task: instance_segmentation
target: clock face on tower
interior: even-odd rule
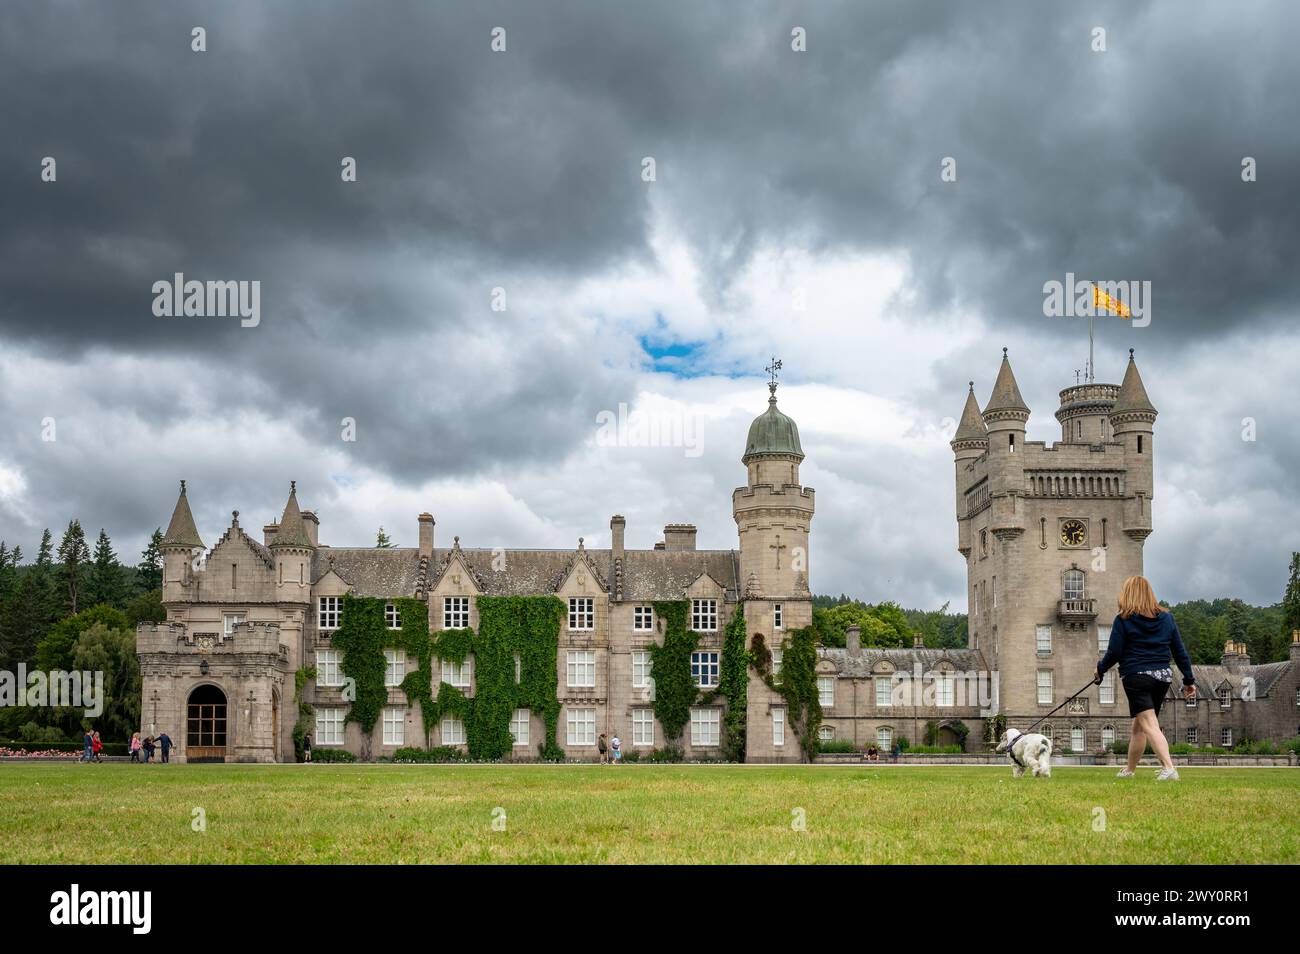
[[[1062,522],[1060,530],[1061,541],[1067,546],[1084,546],[1087,541],[1087,526],[1082,521],[1075,519],[1070,519]]]

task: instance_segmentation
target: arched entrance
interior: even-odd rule
[[[227,702],[225,694],[216,686],[208,684],[196,687],[190,694],[187,706],[186,762],[224,762],[227,742]]]

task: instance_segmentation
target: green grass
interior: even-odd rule
[[[1006,769],[972,767],[315,765],[311,766],[9,764],[0,766],[0,863],[982,863],[1295,863],[1300,856],[1300,776],[1295,769],[1182,768],[1182,782],[1156,784],[1153,769],[1143,768],[1135,780],[1117,780],[1110,768],[1058,768],[1052,780],[1014,780]],[[207,832],[191,830],[195,807],[206,811]],[[505,831],[492,829],[495,808],[505,810]],[[806,831],[791,828],[798,808],[805,812]],[[1095,809],[1105,812],[1105,831],[1094,831]]]

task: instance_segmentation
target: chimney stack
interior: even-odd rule
[[[913,648],[917,649],[924,648],[923,634],[919,633],[914,633],[913,642]]]
[[[278,523],[272,522],[263,526],[264,544],[269,547],[273,541],[278,529]]]
[[[1294,663],[1300,663],[1300,629],[1296,629],[1292,631],[1292,637],[1289,652],[1289,658]]]
[[[692,524],[670,524],[664,527],[664,548],[669,551],[696,551],[696,539],[697,527]]]
[[[1245,643],[1230,640],[1225,643],[1224,651],[1221,661],[1222,665],[1234,671],[1240,668],[1250,665],[1250,660]]]
[[[847,627],[846,634],[846,641],[847,655],[850,657],[859,657],[861,654],[861,645],[860,626],[854,624]]]
[[[319,526],[319,519],[313,511],[302,511],[301,515],[306,533],[313,547],[318,546]]]
[[[625,535],[626,521],[624,515],[615,515],[610,519],[611,541],[611,555],[614,560],[623,560],[625,549]]]
[[[418,515],[418,553],[421,558],[432,558],[434,546],[434,532],[435,522],[433,516],[426,512]]]

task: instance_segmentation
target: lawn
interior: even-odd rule
[[[1134,780],[1116,780],[1112,768],[1058,768],[1051,780],[1014,780],[1007,768],[878,766],[617,766],[171,765],[0,764],[0,863],[1072,863],[1295,863],[1300,857],[1300,770],[1183,768],[1181,783],[1156,784],[1148,767]]]

